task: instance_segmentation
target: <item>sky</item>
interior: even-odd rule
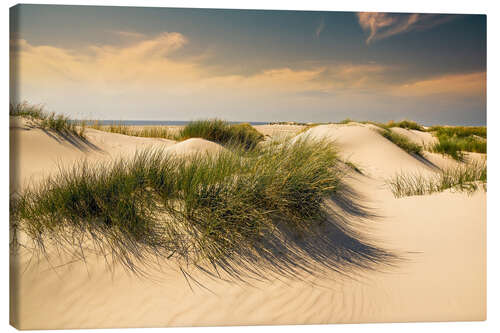
[[[425,124],[486,125],[486,15],[468,15],[241,10],[39,5],[19,5],[11,8],[11,100],[44,104],[47,110],[65,114],[75,118],[131,120],[185,120],[220,118],[232,121],[278,121],[327,122],[345,119],[383,121],[409,119]]]

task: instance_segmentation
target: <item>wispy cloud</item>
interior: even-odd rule
[[[136,40],[143,39],[147,37],[146,35],[138,32],[128,31],[123,31],[113,30],[109,32],[119,37],[119,38],[126,39]]]
[[[315,31],[315,34],[316,38],[320,38],[319,37],[321,33],[324,29],[325,27],[325,23],[324,18],[321,18],[321,20],[318,25]]]
[[[404,33],[415,30],[425,30],[450,21],[459,16],[457,15],[421,14],[397,14],[383,13],[361,12],[357,14],[359,23],[363,30],[369,33],[365,43],[369,44],[377,40],[383,39],[395,35]]]

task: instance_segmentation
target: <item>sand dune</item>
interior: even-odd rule
[[[303,275],[301,279],[285,278],[247,283],[225,282],[202,275],[196,276],[207,289],[194,285],[192,291],[181,273],[166,262],[164,272],[152,272],[152,278],[138,278],[118,266],[112,274],[101,259],[89,257],[86,264],[81,262],[69,263],[70,258],[53,256],[25,269],[30,258],[23,254],[16,262],[11,262],[11,273],[17,283],[12,288],[15,313],[10,319],[17,327],[26,329],[177,326],[382,322],[417,321],[484,320],[486,316],[486,194],[480,190],[472,195],[449,192],[395,199],[385,184],[385,179],[402,170],[430,173],[436,170],[429,163],[411,156],[368,126],[351,124],[317,126],[300,135],[326,139],[336,143],[342,157],[360,165],[367,175],[352,174],[348,182],[366,206],[376,212],[377,218],[360,220],[368,234],[381,245],[405,257],[403,262],[379,272],[366,272],[351,278],[332,272],[319,276]],[[10,128],[16,159],[10,162],[16,172],[17,180],[10,179],[13,188],[22,188],[28,180],[39,179],[57,171],[57,164],[69,165],[82,158],[101,160],[133,154],[137,148],[152,146],[165,148],[166,153],[185,154],[202,151],[217,152],[222,146],[200,139],[191,139],[180,143],[159,139],[136,138],[92,130],[88,130],[89,144],[85,149],[54,137],[38,129],[28,129],[17,125]],[[264,128],[259,129],[276,134],[280,129]],[[439,165],[437,156],[432,162]]]
[[[390,130],[405,137],[411,141],[411,142],[424,146],[431,146],[439,141],[438,140],[438,139],[428,132],[424,132],[416,130],[411,130],[398,127],[392,127],[394,128],[390,128]]]
[[[382,179],[388,178],[401,171],[425,173],[432,172],[432,166],[423,160],[409,154],[382,136],[374,127],[374,125],[366,125],[354,123],[344,125],[336,125],[338,124],[316,126],[297,136],[297,138],[304,137],[309,137],[317,139],[328,139],[338,145],[340,153],[343,159],[353,162],[361,168],[366,173],[371,176]]]
[[[202,139],[198,138],[191,138],[169,147],[164,152],[180,155],[188,155],[202,153],[216,153],[220,152],[225,149],[220,145],[216,143]]]

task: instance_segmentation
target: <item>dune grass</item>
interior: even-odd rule
[[[390,121],[385,125],[387,128],[398,127],[406,129],[415,130],[424,131],[424,128],[416,122],[407,120],[405,120],[398,122]]]
[[[420,174],[398,174],[387,182],[394,196],[401,197],[419,195],[425,195],[437,192],[441,192],[447,189],[453,189],[459,191],[471,193],[482,187],[486,191],[487,171],[487,167],[485,162],[475,162],[466,164],[452,168],[442,170],[434,176],[424,176]]]
[[[387,130],[379,130],[380,134],[407,152],[411,154],[415,154],[421,156],[422,154],[423,148],[422,146],[412,142],[404,136],[394,132],[389,129],[385,129]]]
[[[15,117],[22,117],[30,119],[35,123],[37,127],[47,130],[50,130],[60,135],[67,135],[76,136],[83,139],[85,138],[85,131],[86,125],[83,121],[79,123],[71,120],[70,118],[60,114],[50,113],[46,113],[42,105],[35,105],[24,102],[22,103],[11,103],[9,107],[9,115]]]
[[[358,121],[348,118],[345,119],[339,122],[339,124],[346,124],[351,122],[355,122],[365,124],[372,124],[376,126],[380,127],[384,129],[388,129],[394,127],[398,127],[406,129],[411,129],[415,130],[424,131],[424,128],[416,122],[408,120],[405,120],[397,122],[392,121],[392,120],[386,123],[377,122],[373,121]]]
[[[464,156],[463,152],[470,152],[485,153],[487,152],[486,131],[486,127],[477,127],[445,126],[434,126],[428,129],[428,131],[433,133],[437,137],[438,141],[431,149],[431,151],[446,154],[459,161],[463,161]]]
[[[201,138],[223,144],[233,144],[240,145],[248,149],[254,148],[258,143],[264,139],[264,136],[250,125],[246,123],[238,124],[230,124],[224,121],[216,119],[211,120],[202,120],[190,122],[179,132],[179,139],[183,140],[194,137]]]
[[[353,170],[358,173],[363,175],[364,173],[362,169],[358,165],[351,161],[344,161],[345,166],[346,165]]]
[[[463,138],[475,135],[486,139],[487,135],[487,128],[484,126],[469,127],[461,126],[432,126],[426,131],[434,132],[438,135],[456,136],[462,138]]]
[[[139,263],[144,263],[150,257],[175,258],[186,265],[198,266],[208,262],[216,270],[229,260],[245,253],[261,253],[265,258],[271,255],[264,245],[269,237],[274,238],[281,224],[298,235],[307,235],[311,227],[323,223],[327,217],[323,199],[340,191],[343,174],[334,147],[329,143],[298,140],[293,143],[261,148],[249,151],[244,148],[213,155],[199,155],[189,158],[174,157],[159,150],[146,150],[139,152],[130,160],[123,159],[95,166],[81,163],[50,178],[38,186],[12,196],[10,201],[11,229],[14,235],[22,231],[32,242],[31,247],[42,252],[50,245],[66,248],[83,248],[89,241],[100,254],[109,256],[136,272]],[[343,248],[340,255],[322,261],[335,260],[340,265],[360,265],[365,261],[374,263],[382,259],[382,252],[344,236],[351,248]],[[14,247],[19,246],[14,236]]]
[[[121,134],[131,136],[153,138],[161,138],[173,140],[178,140],[177,132],[168,127],[162,126],[146,126],[142,127],[130,126],[124,125],[118,122],[107,125],[103,125],[98,121],[92,121],[90,127],[91,128],[112,133]]]
[[[162,138],[179,141],[185,140],[191,138],[201,138],[221,144],[233,146],[240,146],[246,149],[253,149],[258,143],[264,139],[263,135],[247,123],[235,124],[231,124],[222,120],[213,119],[209,120],[201,120],[191,122],[178,131],[163,126],[143,127],[128,126],[120,123],[114,123],[110,125],[103,125],[96,121],[93,122],[90,127],[95,129],[114,133],[140,137]]]
[[[434,145],[431,149],[432,151],[444,154],[446,154],[459,161],[463,161],[464,157],[463,152],[471,152],[486,153],[487,151],[486,141],[474,138],[475,137],[468,137],[462,138],[454,136],[451,137],[446,135],[440,135],[436,137],[438,138],[439,142]]]

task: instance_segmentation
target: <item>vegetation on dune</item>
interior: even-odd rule
[[[486,145],[486,141],[477,139],[472,137],[467,137],[463,138],[452,136],[454,137],[450,137],[445,135],[440,135],[442,136],[437,136],[439,142],[432,147],[432,151],[444,154],[447,154],[456,160],[463,161],[464,156],[463,152],[469,152],[486,153],[487,149]]]
[[[373,121],[358,121],[348,118],[345,119],[339,122],[339,124],[346,124],[351,122],[355,122],[363,124],[371,124],[379,127],[385,129],[393,128],[394,127],[398,127],[406,129],[410,129],[415,130],[424,131],[423,127],[417,123],[413,121],[405,120],[397,122],[392,121],[392,120],[386,123],[377,122]]]
[[[416,122],[407,120],[405,120],[398,122],[390,121],[385,125],[387,128],[398,127],[406,129],[415,130],[424,131],[424,128]]]
[[[351,161],[344,161],[344,165],[345,164],[350,168],[356,172],[360,174],[364,174],[362,169],[356,164]]]
[[[248,123],[235,124],[231,124],[225,121],[215,119],[213,120],[202,120],[190,122],[178,131],[169,128],[164,126],[144,127],[127,126],[119,123],[115,123],[110,125],[101,125],[97,120],[92,123],[91,128],[103,131],[114,133],[140,137],[162,138],[180,141],[192,138],[201,138],[225,145],[232,145],[241,146],[250,149],[254,148],[258,143],[264,139],[264,135],[259,132]]]
[[[264,136],[249,124],[245,123],[239,124],[231,124],[225,121],[214,119],[216,120],[201,120],[188,123],[180,132],[178,136],[181,140],[192,138],[201,138],[223,144],[231,144],[240,145],[248,149],[254,148],[258,143],[264,139]]]
[[[485,153],[487,152],[486,131],[486,127],[466,127],[456,126],[452,127],[444,126],[434,126],[428,129],[428,131],[433,133],[437,137],[438,141],[431,149],[432,151],[448,155],[457,160],[462,161],[464,156],[462,152],[470,152]]]
[[[442,170],[434,176],[426,176],[419,174],[398,174],[387,182],[394,196],[401,197],[419,195],[425,195],[446,190],[447,189],[453,189],[459,191],[471,193],[482,187],[486,191],[487,171],[487,167],[485,162],[476,162],[462,165],[452,168]]]
[[[351,122],[355,122],[355,121],[349,118],[347,118],[342,120],[338,123],[341,124],[346,124]]]
[[[487,135],[487,130],[485,126],[468,127],[462,126],[431,126],[427,131],[436,133],[436,135],[441,135],[454,136],[458,137],[463,138],[475,135],[486,139]]]
[[[175,140],[177,139],[177,131],[171,129],[171,128],[163,126],[146,126],[142,127],[130,126],[124,125],[120,123],[113,123],[109,125],[103,125],[98,121],[93,121],[90,126],[91,128],[112,133],[121,134],[131,136],[141,137],[156,138],[161,138]]]
[[[9,116],[21,116],[36,119],[42,119],[46,117],[46,115],[43,110],[43,105],[36,105],[30,104],[26,102],[20,103],[10,103],[9,108]]]
[[[423,146],[422,148],[422,146],[412,142],[404,136],[396,133],[388,129],[384,130],[380,130],[380,134],[407,152],[411,154],[422,155]]]
[[[24,117],[33,121],[36,126],[45,130],[50,130],[60,135],[65,135],[76,136],[82,139],[85,139],[85,130],[86,126],[84,122],[77,123],[64,115],[44,112],[42,105],[33,105],[26,102],[21,103],[10,103],[9,108],[9,115],[15,117]]]
[[[49,244],[70,248],[79,247],[90,240],[102,255],[107,253],[130,269],[137,269],[136,264],[151,256],[174,258],[187,265],[211,264],[217,270],[230,260],[243,261],[251,254],[259,253],[269,261],[273,251],[266,247],[280,238],[278,231],[284,226],[295,234],[304,236],[311,235],[311,228],[319,226],[327,220],[327,209],[324,204],[324,198],[341,190],[342,170],[339,166],[335,149],[328,143],[299,140],[292,144],[275,145],[253,150],[226,151],[216,155],[199,155],[189,158],[182,158],[151,150],[139,151],[132,160],[121,160],[93,167],[83,163],[48,179],[39,186],[12,196],[10,202],[11,224],[14,234],[23,231],[33,242],[34,248],[43,252]],[[379,261],[388,254],[345,234],[347,227],[339,227],[341,237],[338,244],[328,242],[329,246],[338,246],[338,253],[322,260],[326,262],[334,261],[338,265],[366,266]],[[286,259],[286,251],[282,249],[278,261]]]

